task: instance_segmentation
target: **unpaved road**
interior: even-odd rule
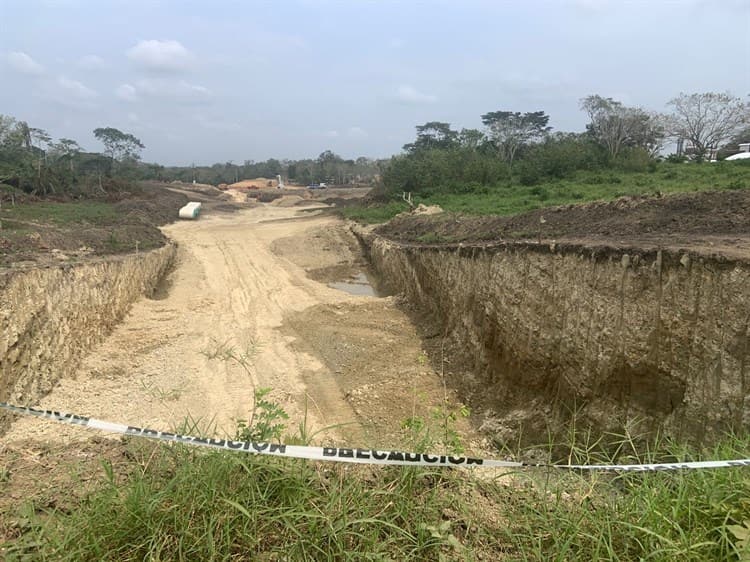
[[[195,432],[197,423],[203,432],[233,437],[237,419],[247,418],[256,387],[272,388],[270,396],[290,414],[289,427],[293,430],[306,417],[310,431],[336,425],[315,440],[381,447],[409,445],[401,429],[403,420],[413,415],[428,417],[431,409],[447,400],[450,409],[459,406],[423,354],[421,341],[408,317],[396,306],[397,299],[353,296],[325,284],[357,272],[361,264],[356,242],[340,220],[298,208],[271,203],[233,213],[208,214],[195,222],[181,222],[164,227],[164,232],[179,244],[178,265],[154,299],[141,299],[114,332],[83,361],[75,377],[63,380],[38,406],[134,425]],[[29,418],[17,420],[2,440],[6,443],[27,439],[63,444],[92,437],[86,430]],[[481,449],[480,441],[465,420],[458,420],[458,431],[468,438],[469,450]]]

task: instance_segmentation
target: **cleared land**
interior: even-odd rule
[[[656,559],[725,559],[742,555],[748,483],[744,470],[603,477],[530,472],[491,483],[450,471],[372,470],[313,463],[276,462],[235,455],[200,454],[190,449],[143,446],[39,421],[19,419],[2,441],[0,527],[6,555],[76,559],[211,558],[356,558],[367,552],[383,558],[462,559],[636,559],[658,552]],[[441,384],[441,349],[422,343],[437,336],[418,329],[399,298],[355,297],[326,285],[352,277],[364,269],[357,246],[340,221],[313,209],[308,201],[290,200],[228,207],[224,200],[198,221],[172,224],[162,230],[181,245],[177,267],[153,298],[139,301],[110,337],[83,362],[75,379],[65,380],[39,405],[164,429],[180,426],[189,414],[197,428],[232,435],[236,419],[247,417],[254,387],[272,387],[270,398],[290,413],[289,427],[305,419],[317,429],[334,425],[314,441],[437,449],[445,446],[444,428],[454,428],[470,452],[487,453],[483,441],[465,419],[439,420],[431,436],[413,426],[405,432],[401,422],[414,415],[430,422],[433,408],[447,403],[446,411],[458,411],[460,404]],[[491,239],[499,235],[535,239],[540,222],[538,213],[506,223],[466,223],[466,232],[449,225],[455,215],[399,221],[384,231],[395,238],[426,244]],[[730,247],[747,232],[746,199],[742,191],[708,195],[698,213],[718,213],[711,229]],[[543,236],[576,235],[576,209],[546,212]],[[605,462],[585,436],[571,434],[571,461]],[[747,440],[736,439],[707,456],[729,458],[746,454]],[[659,207],[641,220],[663,226],[654,235],[675,230]],[[685,229],[677,243],[708,242],[710,232]],[[603,224],[616,213],[618,203],[588,209]],[[606,243],[636,235],[613,227]],[[663,454],[685,458],[691,454],[661,443]],[[606,234],[592,222],[581,226],[591,238]],[[691,202],[677,216],[687,220],[697,207]],[[571,213],[569,221],[548,218],[547,213]],[[643,461],[624,443],[624,456]]]

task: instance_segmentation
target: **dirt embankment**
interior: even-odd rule
[[[583,245],[649,249],[672,246],[696,248],[709,251],[720,246],[730,252],[732,247],[741,244],[747,251],[747,239],[750,234],[750,189],[736,191],[704,192],[663,197],[623,197],[613,201],[545,208],[515,216],[470,216],[445,213],[440,215],[398,217],[377,229],[378,234],[386,238],[403,243],[429,244],[484,243],[527,240],[533,242],[554,240],[564,243],[579,243]]]
[[[510,442],[522,432],[532,439],[575,412],[579,423],[610,431],[665,429],[673,435],[711,440],[726,428],[747,428],[750,424],[747,371],[750,360],[750,229],[748,225],[750,192],[703,193],[649,201],[628,199],[564,209],[539,211],[518,217],[404,217],[377,229],[375,236],[363,233],[373,262],[380,273],[434,319],[451,340],[450,352],[458,361],[451,365],[449,378],[470,404],[485,408],[484,428],[495,433],[499,441]],[[522,240],[499,239],[504,233],[531,230]],[[444,239],[441,244],[419,244],[427,234]],[[540,241],[531,228],[544,229]],[[557,240],[546,237],[553,231]]]
[[[59,380],[70,376],[75,372],[82,357],[108,334],[138,298],[150,294],[170,267],[175,254],[174,245],[168,245],[152,251],[88,261],[84,263],[18,270],[0,271],[0,400],[20,404],[32,404],[51,390]],[[14,417],[3,413],[0,417],[0,430],[4,429]]]

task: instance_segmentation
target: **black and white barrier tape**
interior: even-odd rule
[[[660,471],[669,470],[750,466],[750,459],[646,464],[599,465],[568,465],[534,464],[519,462],[445,455],[369,449],[303,446],[203,438],[114,423],[69,413],[18,406],[0,402],[0,408],[18,414],[37,417],[68,424],[119,434],[233,451],[241,451],[249,453],[293,458],[366,464],[414,466],[478,467],[507,468],[539,467],[594,471]]]

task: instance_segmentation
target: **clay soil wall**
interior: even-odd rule
[[[171,265],[175,255],[175,245],[170,244],[149,252],[114,257],[77,264],[0,271],[0,400],[22,405],[31,404],[50,391],[60,378],[71,376],[85,353],[102,340],[125,314],[136,299],[152,292]],[[10,420],[7,416],[0,416],[0,431],[6,428]]]
[[[520,431],[539,436],[549,429],[550,421],[575,415],[577,424],[601,431],[664,431],[672,435],[704,441],[729,428],[749,427],[750,401],[747,397],[750,305],[750,263],[705,257],[687,252],[616,250],[604,247],[524,243],[497,243],[476,245],[430,246],[397,243],[361,229],[356,231],[378,273],[422,312],[429,314],[450,345],[449,380],[483,416],[483,425],[501,442],[514,440]]]

